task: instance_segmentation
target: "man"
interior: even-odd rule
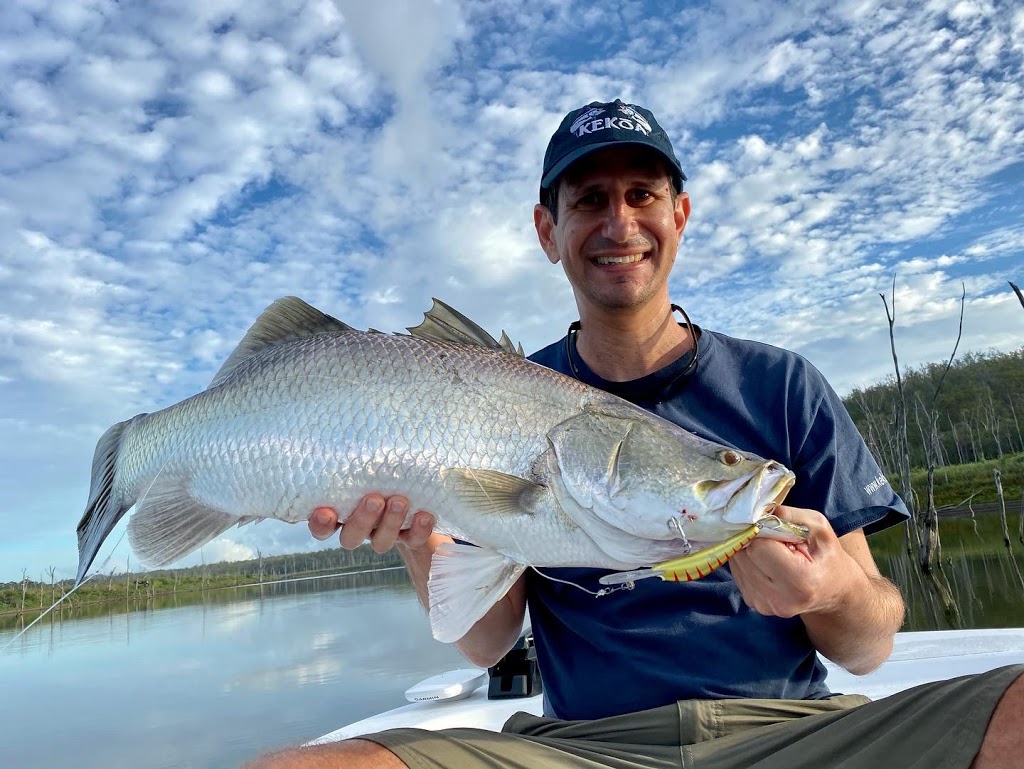
[[[550,719],[517,714],[500,734],[463,728],[438,732],[402,729],[268,758],[260,766],[301,767],[670,767],[729,769],[744,767],[1005,767],[1023,765],[1024,665],[957,682],[929,686],[872,704],[860,696],[831,696],[816,651],[855,673],[869,673],[888,657],[905,609],[897,590],[877,572],[864,533],[903,520],[907,510],[882,477],[839,400],[815,368],[792,353],[676,322],[668,292],[669,277],[691,209],[684,174],[668,138],[649,110],[619,102],[590,104],[568,114],[549,142],[534,221],[540,243],[552,264],[561,264],[575,294],[580,319],[565,338],[532,355],[533,360],[621,396],[712,440],[781,461],[797,473],[796,485],[776,514],[809,527],[811,537],[800,547],[760,538],[709,577],[684,586],[650,580],[598,600],[564,582],[595,586],[600,570],[546,568],[543,575],[529,571],[456,645],[477,666],[493,665],[516,641],[529,603]],[[378,552],[397,545],[424,605],[431,554],[444,538],[432,532],[433,516],[419,510],[410,529],[399,531],[410,503],[404,498],[369,495],[355,510],[339,534],[341,545],[352,549],[368,538]],[[314,535],[323,538],[338,529],[335,511],[320,508],[309,521]]]

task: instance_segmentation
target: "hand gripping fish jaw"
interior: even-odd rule
[[[759,535],[764,535],[774,539],[795,543],[806,541],[809,535],[808,527],[786,521],[774,515],[766,515],[750,526],[721,542],[699,551],[646,568],[609,574],[600,578],[599,582],[604,585],[622,585],[651,577],[659,577],[664,581],[685,582],[700,579],[726,563],[738,552],[745,547]],[[681,535],[681,524],[674,518],[668,522],[678,528]],[[682,536],[688,548],[690,543]]]

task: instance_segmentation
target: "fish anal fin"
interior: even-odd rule
[[[432,634],[439,642],[451,643],[464,636],[481,617],[506,594],[527,567],[523,564],[513,561],[493,550],[457,543],[445,543],[437,548],[432,558],[428,584],[429,612]]]
[[[217,373],[209,386],[213,387],[223,382],[242,362],[264,349],[281,343],[324,333],[359,332],[347,324],[320,311],[297,297],[289,296],[277,300],[264,310]]]
[[[497,471],[482,469],[450,468],[442,471],[442,478],[451,491],[467,506],[484,514],[505,515],[533,515],[544,496],[548,494],[548,488],[530,480]]]
[[[235,524],[253,519],[252,516],[240,516],[213,509],[192,497],[188,491],[187,479],[162,477],[155,481],[138,505],[129,521],[127,529],[131,548],[147,567],[162,567],[188,554],[209,542]]]

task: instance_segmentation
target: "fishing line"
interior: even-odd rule
[[[601,597],[620,590],[630,590],[634,589],[634,583],[630,582],[620,585],[595,591],[585,587],[577,583],[552,576],[543,572],[533,564],[526,564],[526,566],[542,577],[551,581],[574,587],[594,597]],[[513,527],[506,522],[506,531],[512,539],[514,545],[524,552],[525,550],[515,534]],[[484,486],[475,475],[475,470],[470,469],[469,474],[477,484],[489,502],[493,505],[493,501]]]
[[[79,585],[74,586],[71,590],[64,594],[57,601],[44,611],[18,633],[11,638],[9,642],[2,647],[0,647],[0,651],[5,650],[9,647],[37,623],[49,614],[75,592],[81,586],[92,577],[88,577],[82,581]],[[43,587],[40,582],[40,589]]]
[[[601,597],[622,590],[632,590],[635,586],[634,582],[630,581],[614,587],[605,588],[595,591],[571,581],[558,578],[540,571],[538,567],[529,564],[529,568],[542,577],[551,581],[574,587],[586,593],[595,597]]]
[[[5,650],[36,624],[73,595],[77,590],[102,572],[108,566],[127,534],[126,527],[121,533],[107,557],[98,565],[93,565],[87,572],[79,583],[66,592],[55,602],[7,642],[0,650]],[[169,463],[171,459],[167,459],[145,491],[132,507],[136,508],[145,500],[153,486]],[[171,454],[178,450],[188,436],[183,436]],[[127,580],[129,572],[126,571],[125,576]]]
[[[91,573],[86,575],[79,584],[75,585],[68,591],[63,593],[61,597],[14,636],[0,650],[5,650],[30,629],[41,620],[62,604],[65,600],[69,598],[81,587],[87,582],[95,577],[104,568],[109,564],[113,554],[124,538],[126,532],[122,532],[111,553],[103,562],[100,566],[94,569]],[[40,591],[42,588],[42,583],[40,583]]]

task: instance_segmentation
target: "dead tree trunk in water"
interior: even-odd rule
[[[908,553],[920,553],[920,537],[915,521],[915,513],[910,476],[910,457],[907,432],[907,408],[905,392],[897,355],[894,336],[895,310],[895,285],[896,279],[894,275],[892,290],[892,310],[891,314],[885,295],[880,293],[886,312],[889,329],[890,345],[896,376],[898,397],[894,400],[896,429],[894,453],[895,457],[895,468],[898,474],[901,495],[911,515],[910,519],[905,526],[906,547]]]
[[[1000,470],[998,468],[993,470],[994,481],[996,488],[998,500],[1000,504],[1000,516],[1004,545],[1007,551],[1008,557],[1019,582],[1024,586],[1024,579],[1017,563],[1012,549],[1008,526],[1006,508],[1001,478]]]
[[[994,483],[996,488],[997,496],[1000,506],[1000,516],[1004,545],[1009,552],[1011,549],[1011,543],[1008,528],[1006,509],[1004,498],[1003,488],[1001,482],[1001,472],[997,467],[993,472]]]
[[[1022,494],[1021,505],[1018,515],[1018,537],[1021,543],[1024,544],[1024,494]]]
[[[20,609],[21,613],[24,613],[25,609],[28,584],[27,573],[27,569],[23,569],[22,578],[21,582],[22,590],[21,605]]]
[[[895,304],[895,275],[892,290],[893,308],[891,314],[884,295],[880,295],[885,306],[889,327],[891,348],[897,380],[899,418],[897,425],[897,439],[901,444],[903,455],[900,460],[901,484],[904,491],[904,500],[912,513],[908,528],[913,534],[919,569],[928,579],[934,593],[941,603],[948,623],[955,628],[962,625],[960,612],[948,581],[942,569],[940,557],[941,551],[937,512],[934,501],[935,446],[938,442],[938,416],[935,406],[943,384],[954,359],[962,334],[966,289],[964,285],[962,294],[959,332],[951,355],[936,386],[930,406],[926,412],[930,437],[924,441],[927,476],[926,504],[923,513],[916,511],[911,499],[912,491],[910,480],[910,451],[907,436],[907,416],[906,399],[899,367],[894,338]]]

